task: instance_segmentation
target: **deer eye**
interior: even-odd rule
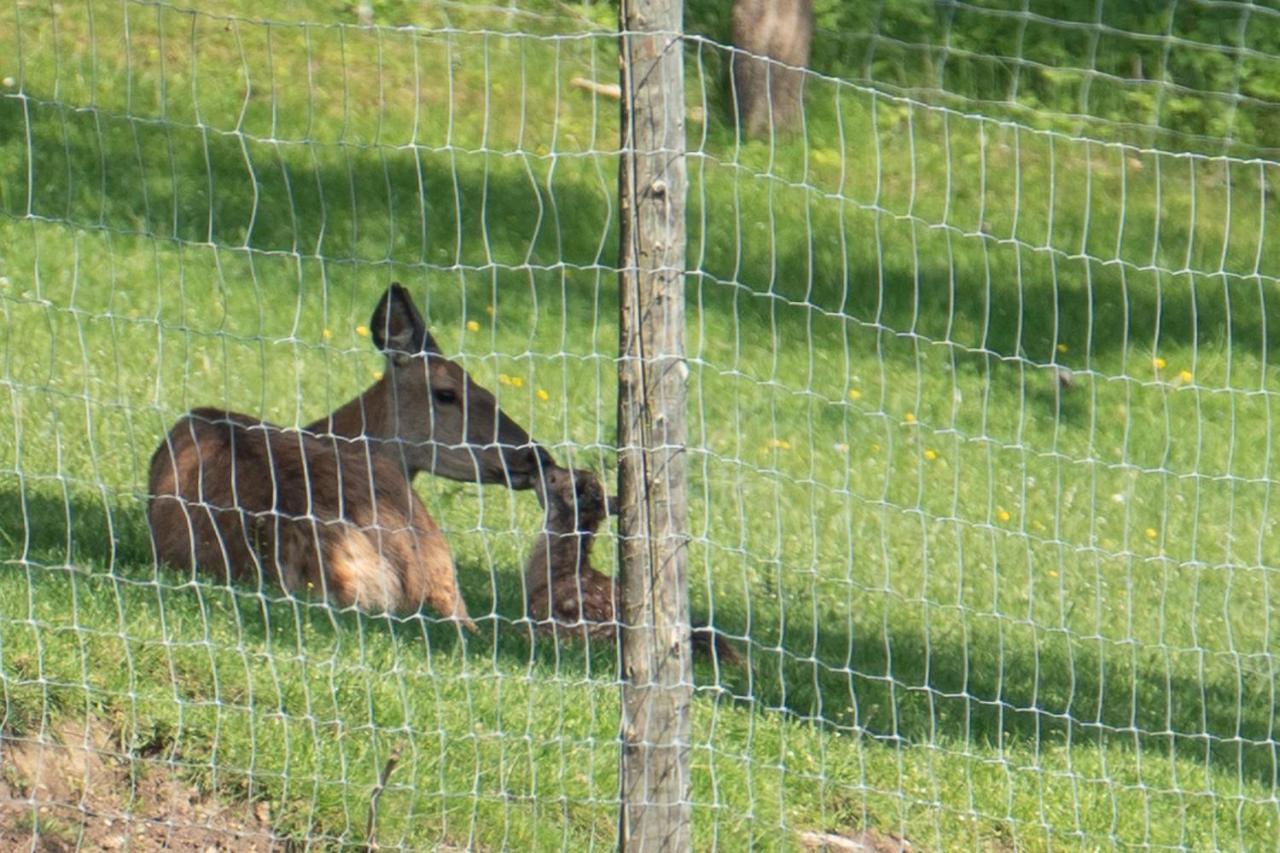
[[[451,405],[457,402],[457,393],[453,389],[445,388],[437,388],[432,391],[433,398],[436,402],[445,405]]]

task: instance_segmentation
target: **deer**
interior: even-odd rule
[[[544,526],[535,539],[526,563],[525,588],[528,616],[541,633],[567,632],[598,640],[612,639],[616,629],[616,592],[613,578],[594,569],[591,564],[591,550],[599,527],[607,515],[616,512],[616,499],[606,498],[604,489],[594,474],[584,469],[552,468],[547,471],[539,495],[545,514]]]
[[[446,539],[411,486],[416,475],[425,471],[459,481],[503,485],[516,491],[534,488],[555,464],[549,453],[498,408],[496,398],[442,353],[405,288],[394,282],[379,300],[369,324],[374,344],[385,356],[384,374],[360,395],[302,429],[287,429],[244,414],[200,407],[179,418],[150,460],[148,519],[156,559],[186,571],[209,573],[222,582],[271,583],[293,594],[316,589],[335,604],[371,612],[413,613],[425,605],[475,632],[457,585],[456,570]]]
[[[617,497],[607,496],[599,479],[586,469],[565,469],[554,465],[548,468],[539,484],[538,495],[545,512],[544,526],[536,537],[525,566],[526,614],[538,632],[599,641],[615,641],[621,609],[616,579],[593,568],[590,553],[600,525],[606,517],[617,513]],[[720,633],[698,621],[691,625],[692,650],[723,663],[740,665],[740,655]]]

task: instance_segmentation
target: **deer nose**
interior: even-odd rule
[[[506,446],[503,450],[503,464],[510,482],[515,489],[533,488],[548,470],[557,466],[553,458],[542,446],[533,443],[517,447]]]

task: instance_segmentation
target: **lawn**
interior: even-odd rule
[[[793,847],[803,831],[899,833],[924,847],[1248,846],[1278,834],[1275,663],[1280,609],[1272,444],[1280,242],[1274,239],[1276,165],[1122,146],[934,107],[823,75],[810,80],[804,132],[772,142],[737,139],[723,93],[724,50],[696,40],[686,50],[689,133],[690,579],[693,609],[739,640],[750,662],[742,671],[698,664],[693,719],[695,847]],[[144,516],[147,460],[169,425],[192,405],[221,405],[290,425],[309,422],[369,385],[382,363],[360,328],[390,280],[406,282],[425,310],[438,341],[556,456],[614,476],[617,104],[573,86],[573,78],[616,79],[616,40],[606,5],[374,4],[378,26],[362,27],[344,3],[231,0],[195,12],[159,3],[9,4],[1,10],[0,174],[0,726],[10,738],[35,738],[66,720],[105,723],[135,773],[172,772],[227,801],[269,802],[277,835],[324,844],[364,845],[371,793],[393,749],[403,757],[379,803],[380,845],[611,848],[616,831],[618,687],[613,650],[531,640],[522,617],[520,570],[540,519],[534,496],[422,477],[418,491],[448,534],[478,638],[425,618],[377,619],[250,588],[215,585],[153,563]],[[613,539],[605,537],[598,562],[612,572]]]

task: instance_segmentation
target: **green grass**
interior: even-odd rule
[[[688,97],[705,115],[691,124],[689,277],[691,590],[695,610],[751,643],[748,672],[698,670],[694,720],[695,844],[789,846],[803,829],[896,831],[927,847],[1243,846],[1277,833],[1274,674],[1279,553],[1271,495],[1275,308],[1274,167],[1120,149],[934,111],[826,80],[810,84],[806,133],[775,145],[735,140],[720,91],[722,58],[705,46],[687,55]],[[616,44],[609,34],[545,40],[539,31],[588,32],[580,18],[509,17],[448,6],[448,33],[299,25],[349,16],[327,3],[231,2],[224,18],[135,4],[0,10],[0,71],[22,87],[0,91],[0,417],[0,682],[5,729],[29,733],[64,715],[107,718],[140,761],[164,761],[225,796],[271,800],[284,834],[362,845],[370,792],[391,749],[407,755],[381,802],[380,844],[610,848],[616,827],[618,688],[610,650],[533,644],[520,624],[520,565],[539,518],[532,496],[423,478],[419,490],[449,535],[471,613],[485,616],[481,639],[417,618],[397,623],[191,580],[152,563],[143,514],[146,460],[171,422],[191,405],[223,405],[289,424],[304,423],[355,394],[381,365],[359,326],[390,279],[410,284],[444,346],[556,455],[614,471],[616,106],[573,89],[572,77],[613,78]],[[416,16],[408,4],[374,4],[383,24]],[[1060,391],[1054,366],[1075,370],[1073,386]]]

